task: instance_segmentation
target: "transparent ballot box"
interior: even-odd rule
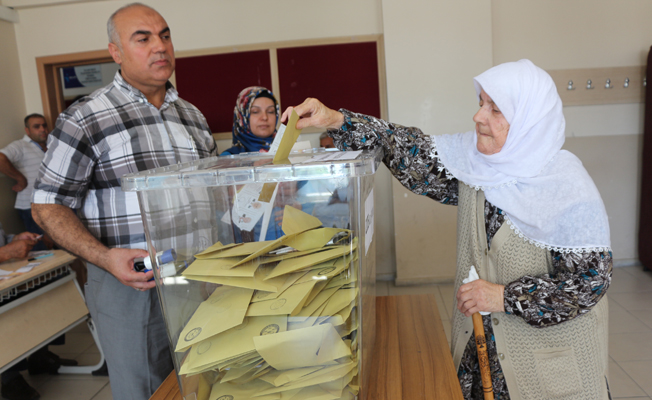
[[[186,400],[362,399],[369,373],[375,334],[374,174],[382,157],[381,150],[345,152],[315,149],[292,153],[286,163],[273,165],[272,156],[256,153],[211,158],[127,175],[122,178],[122,190],[137,192],[150,256],[145,264],[153,269],[181,393]]]

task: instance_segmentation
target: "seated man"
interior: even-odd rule
[[[56,355],[48,350],[48,346],[44,346],[30,356],[27,360],[23,360],[6,371],[1,374],[2,387],[1,392],[2,398],[9,400],[31,400],[40,398],[39,393],[26,382],[19,371],[28,369],[31,375],[47,372],[51,374],[56,374],[58,369],[62,365],[76,365],[77,361],[61,359]],[[26,258],[32,249],[40,239],[40,235],[36,233],[26,232],[16,235],[6,235],[0,223],[0,263],[13,259]],[[63,335],[49,344],[63,344]]]

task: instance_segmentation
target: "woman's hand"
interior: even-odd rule
[[[504,286],[496,284],[480,279],[461,285],[456,295],[457,301],[457,307],[459,311],[468,317],[477,312],[504,312]]]
[[[344,123],[344,118],[343,114],[327,107],[317,99],[311,98],[307,98],[303,103],[295,107],[288,107],[284,112],[281,118],[281,122],[286,123],[294,110],[296,111],[300,118],[296,125],[297,129],[301,130],[308,127],[339,129]]]

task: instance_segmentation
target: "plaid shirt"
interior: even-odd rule
[[[143,94],[124,80],[118,70],[112,83],[75,103],[58,116],[55,128],[49,137],[48,148],[36,182],[32,202],[39,204],[60,204],[77,210],[77,215],[92,234],[108,247],[146,248],[144,229],[136,192],[122,192],[120,179],[123,175],[217,155],[217,147],[204,117],[196,107],[179,98],[177,91],[168,83],[165,100],[160,110],[148,102]]]

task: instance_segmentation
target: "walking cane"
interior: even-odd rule
[[[490,367],[487,352],[486,340],[485,335],[482,317],[477,311],[472,316],[479,363],[482,381],[484,397],[484,400],[494,400],[493,389],[492,384]]]

